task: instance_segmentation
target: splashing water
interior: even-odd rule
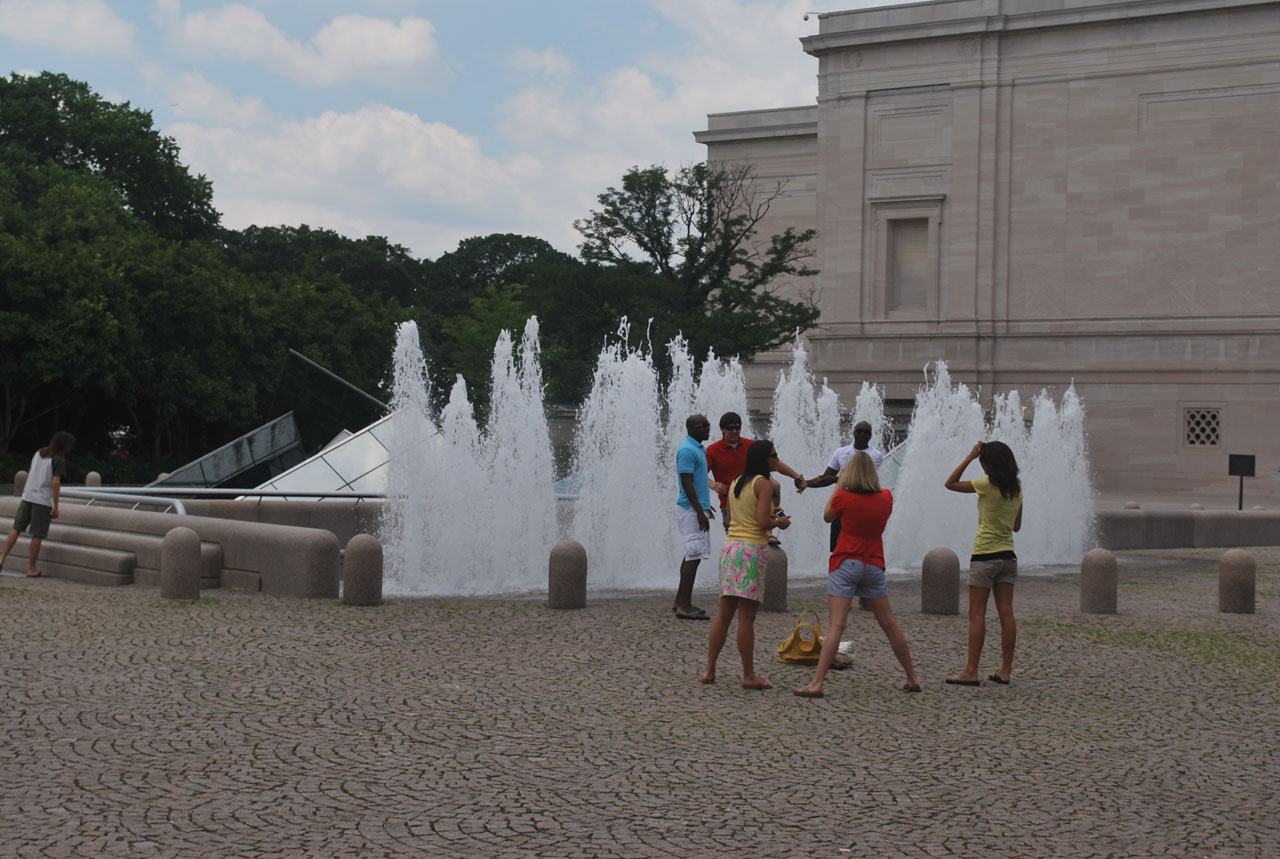
[[[485,429],[479,429],[460,376],[436,425],[431,419],[429,377],[414,323],[402,324],[397,336],[388,505],[382,530],[390,594],[494,593],[545,589],[547,557],[557,532],[552,457],[543,405],[536,318],[528,321],[518,351],[505,331],[494,349],[492,409]],[[707,415],[714,427],[725,410],[744,416],[744,435],[771,438],[783,460],[808,477],[820,476],[841,439],[841,403],[825,379],[819,386],[810,372],[804,347],[797,341],[790,366],[779,373],[769,431],[754,431],[749,422],[745,381],[739,361],[719,359],[711,352],[699,367],[680,338],[666,346],[674,373],[664,391],[649,353],[629,346],[625,319],[616,339],[601,350],[588,397],[580,409],[573,464],[580,490],[561,531],[586,546],[591,588],[675,588],[683,549],[673,515],[678,492],[674,453],[685,436],[684,419],[695,412]],[[1045,391],[1034,397],[1028,422],[1018,392],[994,396],[989,422],[975,394],[963,383],[953,383],[945,362],[926,369],[905,443],[890,453],[881,469],[882,481],[894,489],[896,507],[885,534],[887,564],[894,570],[916,570],[928,549],[946,545],[967,559],[976,525],[974,497],[946,491],[943,480],[978,439],[1001,439],[1010,445],[1019,461],[1027,506],[1015,546],[1024,565],[1078,561],[1088,541],[1092,498],[1084,440],[1084,408],[1073,387],[1055,404]],[[831,488],[812,489],[799,496],[782,475],[782,505],[793,518],[793,526],[781,535],[795,579],[826,575],[829,529],[820,518]],[[885,451],[889,431],[881,389],[865,381],[854,401],[852,420],[871,423],[873,444]],[[712,522],[712,555],[698,570],[702,586],[714,581],[723,528]],[[975,463],[964,477],[982,473]]]
[[[546,560],[555,534],[555,509],[552,491],[553,461],[543,407],[536,317],[527,322],[517,361],[509,332],[503,332],[495,347],[492,365],[493,391],[489,421],[483,434],[475,421],[463,379],[458,377],[436,428],[429,415],[430,381],[414,322],[403,323],[398,331],[389,443],[390,461],[387,504],[382,529],[388,594],[449,594],[486,593],[529,588],[535,580],[545,583]]]
[[[1034,416],[1028,429],[1018,391],[993,396],[991,423],[987,423],[977,398],[963,383],[952,384],[946,362],[939,361],[918,392],[907,439],[898,454],[901,463],[896,480],[894,512],[885,533],[886,562],[894,569],[918,570],[925,554],[934,547],[952,548],[966,565],[977,525],[976,496],[951,492],[944,487],[945,479],[978,440],[1000,440],[1009,445],[1019,465],[1025,503],[1022,529],[1015,537],[1015,548],[1022,565],[1077,562],[1083,554],[1092,522],[1092,492],[1089,480],[1083,423],[1083,407],[1072,386],[1064,395],[1059,409],[1045,391],[1034,400]],[[984,474],[975,460],[961,476],[966,481]]]

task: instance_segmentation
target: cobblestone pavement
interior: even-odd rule
[[[894,581],[890,591],[926,687],[923,695],[902,694],[900,670],[870,615],[856,612],[845,635],[856,643],[855,668],[831,675],[824,700],[801,700],[789,693],[812,669],[779,664],[773,652],[804,607],[826,608],[819,583],[792,584],[791,613],[761,615],[757,634],[763,672],[778,688],[761,693],[741,690],[732,639],[715,685],[699,685],[708,625],[674,620],[667,593],[595,595],[585,611],[555,612],[539,598],[396,600],[378,609],[214,590],[196,604],[166,603],[153,588],[110,589],[7,576],[0,580],[0,676],[4,730],[0,753],[0,853],[9,856],[924,856],[1280,856],[1280,549],[1259,549],[1258,614],[1228,615],[1217,612],[1216,551],[1178,550],[1122,554],[1119,615],[1081,615],[1073,570],[1026,571],[1015,592],[1021,638],[1011,687],[947,688],[941,678],[963,666],[965,618],[921,615],[917,582]],[[993,611],[983,676],[996,667]]]

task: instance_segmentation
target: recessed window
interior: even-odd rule
[[[886,221],[889,232],[887,246],[887,309],[891,311],[906,310],[922,310],[926,308],[929,288],[932,282],[929,241],[929,220],[925,218],[904,218]]]
[[[1220,438],[1221,418],[1221,410],[1216,408],[1186,408],[1184,412],[1184,443],[1191,447],[1218,447]]]
[[[870,210],[867,239],[872,244],[864,274],[868,279],[866,314],[873,318],[911,320],[936,318],[939,304],[940,282],[939,254],[944,197],[939,195],[869,198]]]

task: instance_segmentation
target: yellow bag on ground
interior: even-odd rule
[[[779,659],[785,663],[808,664],[816,664],[819,660],[823,642],[820,620],[816,612],[810,611],[802,612],[793,631],[778,648]],[[808,614],[813,616],[813,622],[809,623],[805,618]]]

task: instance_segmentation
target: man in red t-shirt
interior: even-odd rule
[[[722,515],[722,525],[727,533],[729,527],[728,494],[735,479],[742,474],[745,466],[747,450],[753,441],[741,435],[742,419],[736,412],[726,412],[720,419],[719,425],[722,433],[722,439],[706,447],[708,468],[713,478],[711,486],[718,494]],[[771,463],[771,469],[792,478],[798,489],[803,483],[805,478],[775,457]],[[779,545],[775,537],[770,536],[770,545]]]

